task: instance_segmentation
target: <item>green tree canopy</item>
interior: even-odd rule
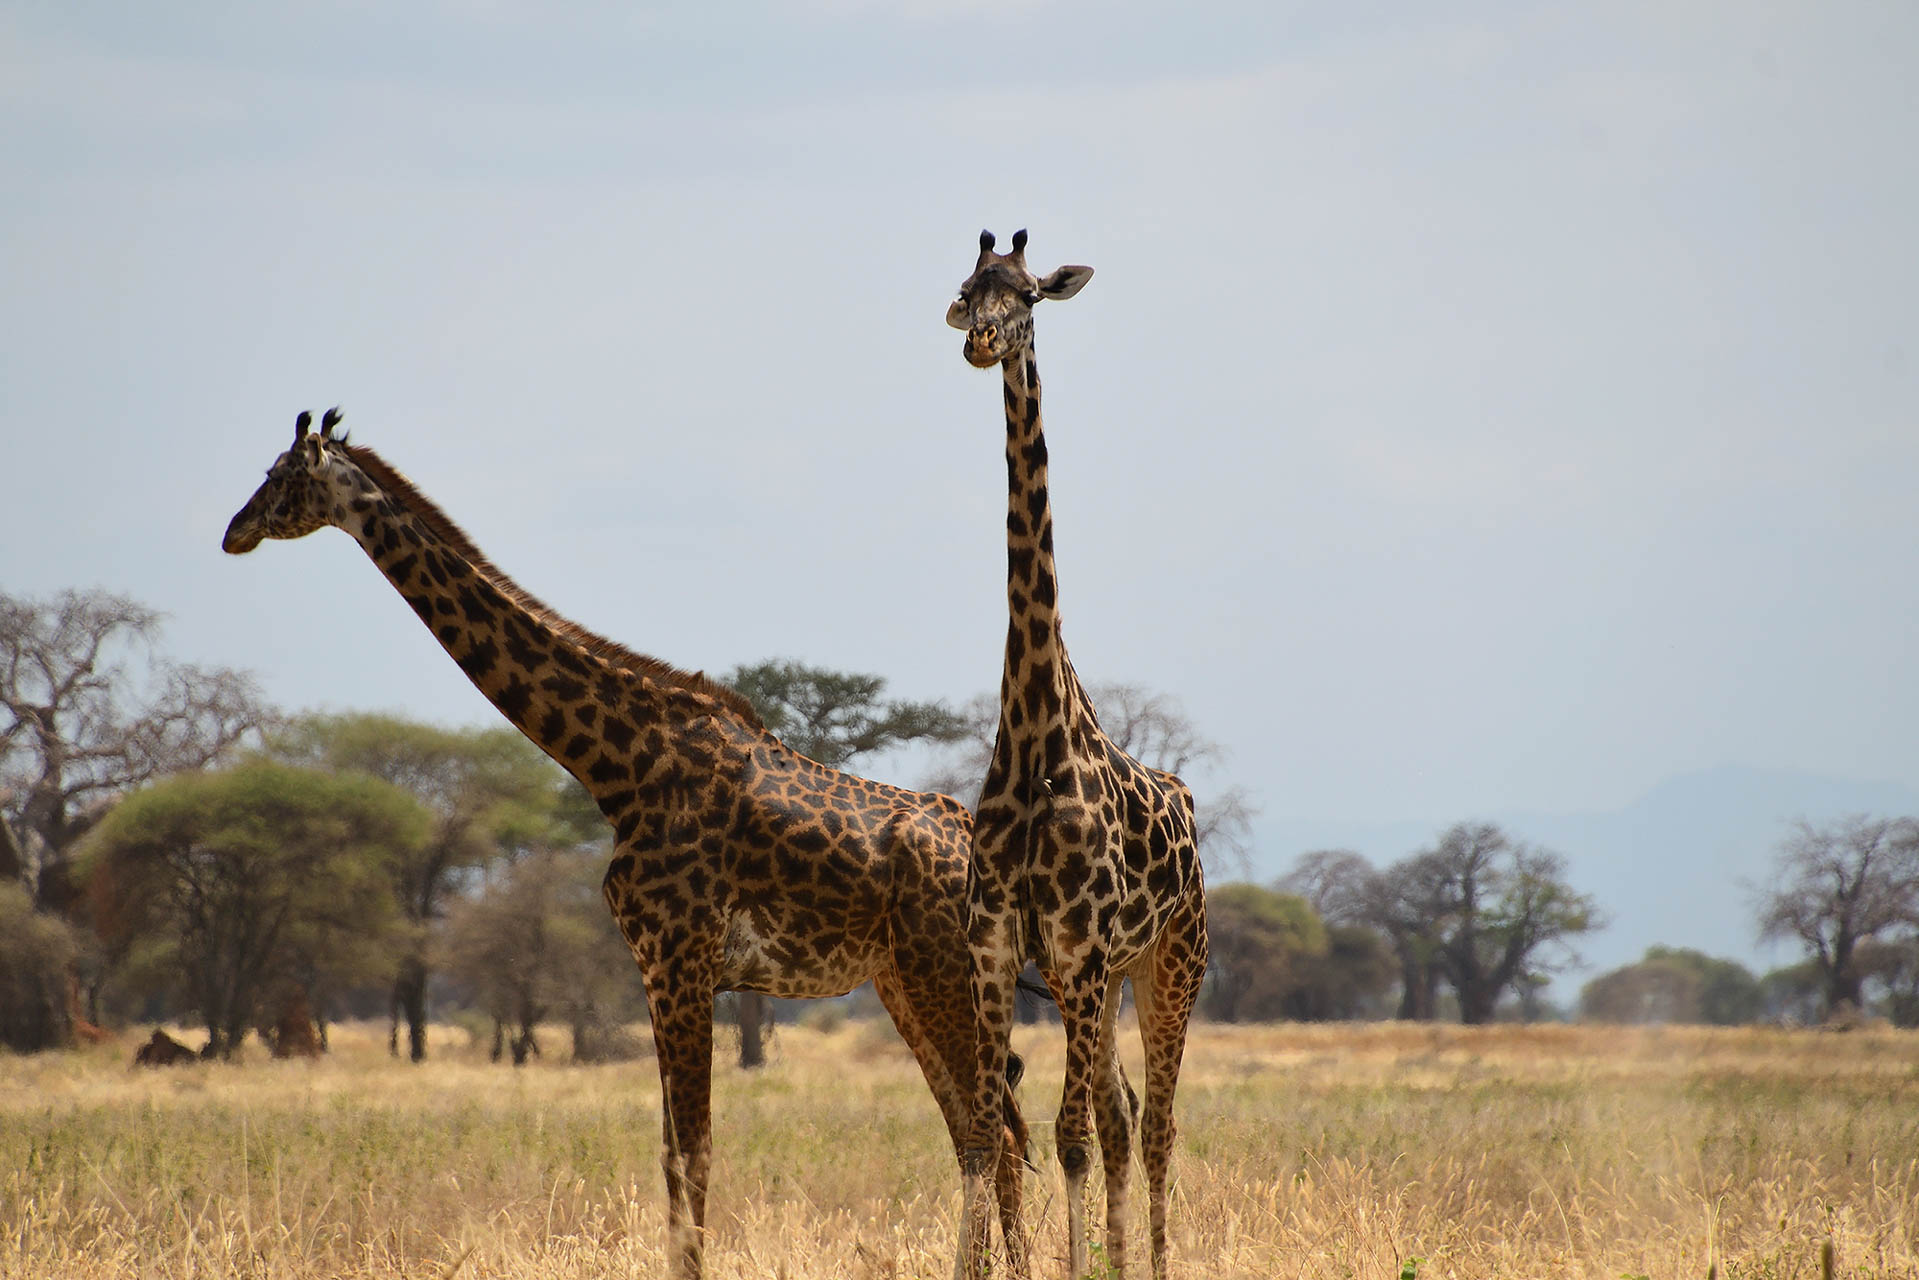
[[[790,660],[773,659],[735,668],[725,679],[758,710],[767,728],[793,749],[828,767],[841,768],[857,757],[916,740],[953,741],[967,734],[966,718],[943,703],[883,699],[886,679],[877,675],[829,670]]]
[[[1223,885],[1207,893],[1207,913],[1212,975],[1204,996],[1204,1009],[1208,1016],[1224,1022],[1270,1020],[1285,1016],[1288,1002],[1301,984],[1305,961],[1326,955],[1329,945],[1327,930],[1302,897],[1242,881]]]
[[[0,1047],[28,1053],[65,1040],[69,1009],[67,983],[79,946],[72,928],[61,918],[36,910],[28,887],[19,881],[0,878]]]
[[[1295,983],[1285,1003],[1285,1017],[1302,1021],[1348,1021],[1381,1017],[1390,1010],[1390,994],[1399,970],[1388,940],[1376,930],[1362,924],[1327,924],[1328,947],[1323,954],[1302,956],[1294,969]]]
[[[209,1031],[211,1052],[230,1057],[276,984],[294,983],[310,991],[367,977],[371,968],[390,962],[383,952],[395,917],[393,865],[418,853],[431,819],[417,800],[397,788],[369,777],[334,776],[261,760],[217,772],[177,775],[126,798],[89,835],[80,854],[102,935],[125,961],[124,980],[139,990],[173,995],[202,1018]]]
[[[1763,1000],[1759,980],[1750,970],[1734,961],[1712,957],[1693,949],[1653,946],[1638,963],[1610,971],[1587,983],[1580,994],[1580,1014],[1588,1020],[1630,1024],[1693,1023],[1737,1025],[1755,1020],[1761,1013]]]
[[[607,835],[606,823],[582,788],[517,731],[509,727],[445,728],[381,712],[302,715],[269,738],[269,751],[280,760],[329,771],[367,775],[408,791],[434,815],[426,840],[391,861],[395,897],[403,923],[392,981],[393,1031],[389,1045],[397,1055],[399,1021],[406,1020],[412,1061],[426,1057],[427,989],[433,966],[433,936],[461,875],[496,861],[511,861],[537,847],[591,842]]]

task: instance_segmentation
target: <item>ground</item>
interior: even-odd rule
[[[1817,1277],[1820,1243],[1831,1238],[1843,1277],[1919,1277],[1919,1033],[1848,1031],[1384,1026],[1195,1027],[1180,1104],[1172,1223],[1179,1274],[1190,1277],[1705,1277]],[[199,1277],[650,1277],[664,1273],[657,1078],[651,1062],[571,1068],[558,1050],[522,1070],[489,1064],[458,1029],[434,1028],[432,1061],[417,1067],[387,1058],[383,1028],[341,1026],[323,1061],[202,1064],[160,1072],[127,1069],[136,1038],[68,1054],[0,1058],[0,1277],[147,1280]],[[718,1277],[948,1277],[959,1184],[934,1107],[903,1047],[885,1026],[847,1022],[826,1030],[782,1027],[767,1071],[743,1075],[723,1059],[716,1074],[716,1150],[708,1273]],[[1043,1170],[1029,1182],[1040,1278],[1058,1277],[1065,1232],[1049,1138],[1064,1050],[1057,1029],[1021,1029],[1015,1045],[1030,1062],[1023,1094]],[[1143,1221],[1131,1246],[1144,1264]]]

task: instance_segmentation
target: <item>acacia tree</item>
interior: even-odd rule
[[[773,659],[736,667],[724,680],[749,700],[767,728],[791,748],[827,767],[843,768],[859,757],[917,741],[949,742],[965,737],[970,727],[966,717],[940,701],[920,702],[883,698],[886,678],[872,674],[841,672],[784,659]],[[737,993],[741,1068],[754,1068],[765,1064],[763,1031],[768,1013],[765,997],[755,991]]]
[[[384,945],[393,917],[391,862],[414,852],[427,835],[428,815],[413,797],[373,778],[336,776],[260,760],[224,771],[177,775],[126,798],[90,834],[81,853],[101,934],[125,956],[124,981],[145,992],[172,994],[201,1016],[209,1032],[208,1056],[231,1057],[261,1012],[262,996],[282,984],[313,985],[359,977]]]
[[[370,775],[413,794],[434,814],[426,840],[390,862],[395,897],[404,925],[391,985],[389,1049],[397,1057],[401,1021],[407,1024],[409,1056],[415,1063],[426,1058],[427,990],[433,966],[433,937],[461,873],[549,840],[556,821],[582,842],[604,834],[604,823],[577,782],[556,767],[518,731],[503,727],[448,729],[381,713],[307,714],[273,735],[269,747],[276,757],[307,766]]]
[[[1712,957],[1691,949],[1654,946],[1637,963],[1612,970],[1588,982],[1582,989],[1579,1004],[1582,1019],[1626,1024],[1699,1023],[1714,1025],[1736,1025],[1752,1021],[1760,1014],[1763,999],[1759,979],[1738,962]]]
[[[724,679],[753,704],[769,731],[793,749],[828,767],[839,769],[857,757],[882,751],[903,743],[924,740],[950,742],[968,732],[964,718],[941,701],[923,702],[882,698],[887,680],[879,675],[835,671],[790,660],[774,659],[734,668]]]
[[[1760,899],[1759,930],[1762,940],[1789,938],[1802,943],[1823,985],[1823,1015],[1830,1017],[1845,1008],[1860,1009],[1865,975],[1860,952],[1869,943],[1890,937],[1903,926],[1919,925],[1919,824],[1911,819],[1884,819],[1855,815],[1819,828],[1798,820],[1778,847],[1774,880],[1777,887]]]
[[[1272,1020],[1283,1016],[1302,979],[1302,967],[1309,959],[1325,955],[1329,946],[1326,927],[1303,899],[1295,895],[1240,881],[1212,889],[1207,895],[1210,981],[1203,1002],[1208,1017],[1225,1022]]]
[[[1349,849],[1326,849],[1303,853],[1277,887],[1303,898],[1327,926],[1328,944],[1325,954],[1302,960],[1300,984],[1287,1004],[1287,1016],[1302,1020],[1346,1020],[1378,1015],[1396,976],[1402,978],[1400,1017],[1430,1016],[1436,1001],[1437,972],[1430,963],[1432,948],[1420,918],[1407,905],[1395,902],[1391,887],[1365,857]],[[1402,926],[1391,936],[1380,922],[1383,916]]]

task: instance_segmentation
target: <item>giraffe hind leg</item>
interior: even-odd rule
[[[1151,1262],[1154,1280],[1166,1280],[1169,1266],[1168,1228],[1169,1166],[1176,1134],[1173,1106],[1191,1011],[1196,1001],[1205,966],[1203,945],[1195,965],[1190,952],[1169,947],[1163,939],[1133,978],[1137,1014],[1146,1063],[1146,1096],[1140,1125],[1140,1146],[1147,1184]]]

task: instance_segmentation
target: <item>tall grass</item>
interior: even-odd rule
[[[1193,1277],[1453,1277],[1817,1277],[1822,1241],[1832,1240],[1841,1276],[1919,1277],[1919,1036],[1907,1033],[1383,1026],[1196,1028],[1180,1097],[1173,1226],[1178,1269]],[[486,1064],[457,1031],[437,1029],[433,1060],[420,1068],[387,1059],[381,1035],[346,1027],[326,1061],[128,1071],[131,1044],[70,1055],[0,1059],[0,1277],[556,1277],[659,1274],[663,1268],[657,1077],[650,1062],[581,1068],[541,1061],[521,1071]],[[943,1277],[950,1274],[958,1183],[942,1126],[905,1048],[869,1024],[781,1032],[769,1071],[718,1070],[708,1274],[725,1277]],[[1041,1168],[1028,1182],[1040,1275],[1058,1276],[1065,1235],[1049,1132],[1064,1050],[1057,1031],[1021,1031],[1029,1072],[1023,1092]],[[1144,1230],[1134,1231],[1133,1253],[1144,1273]]]

